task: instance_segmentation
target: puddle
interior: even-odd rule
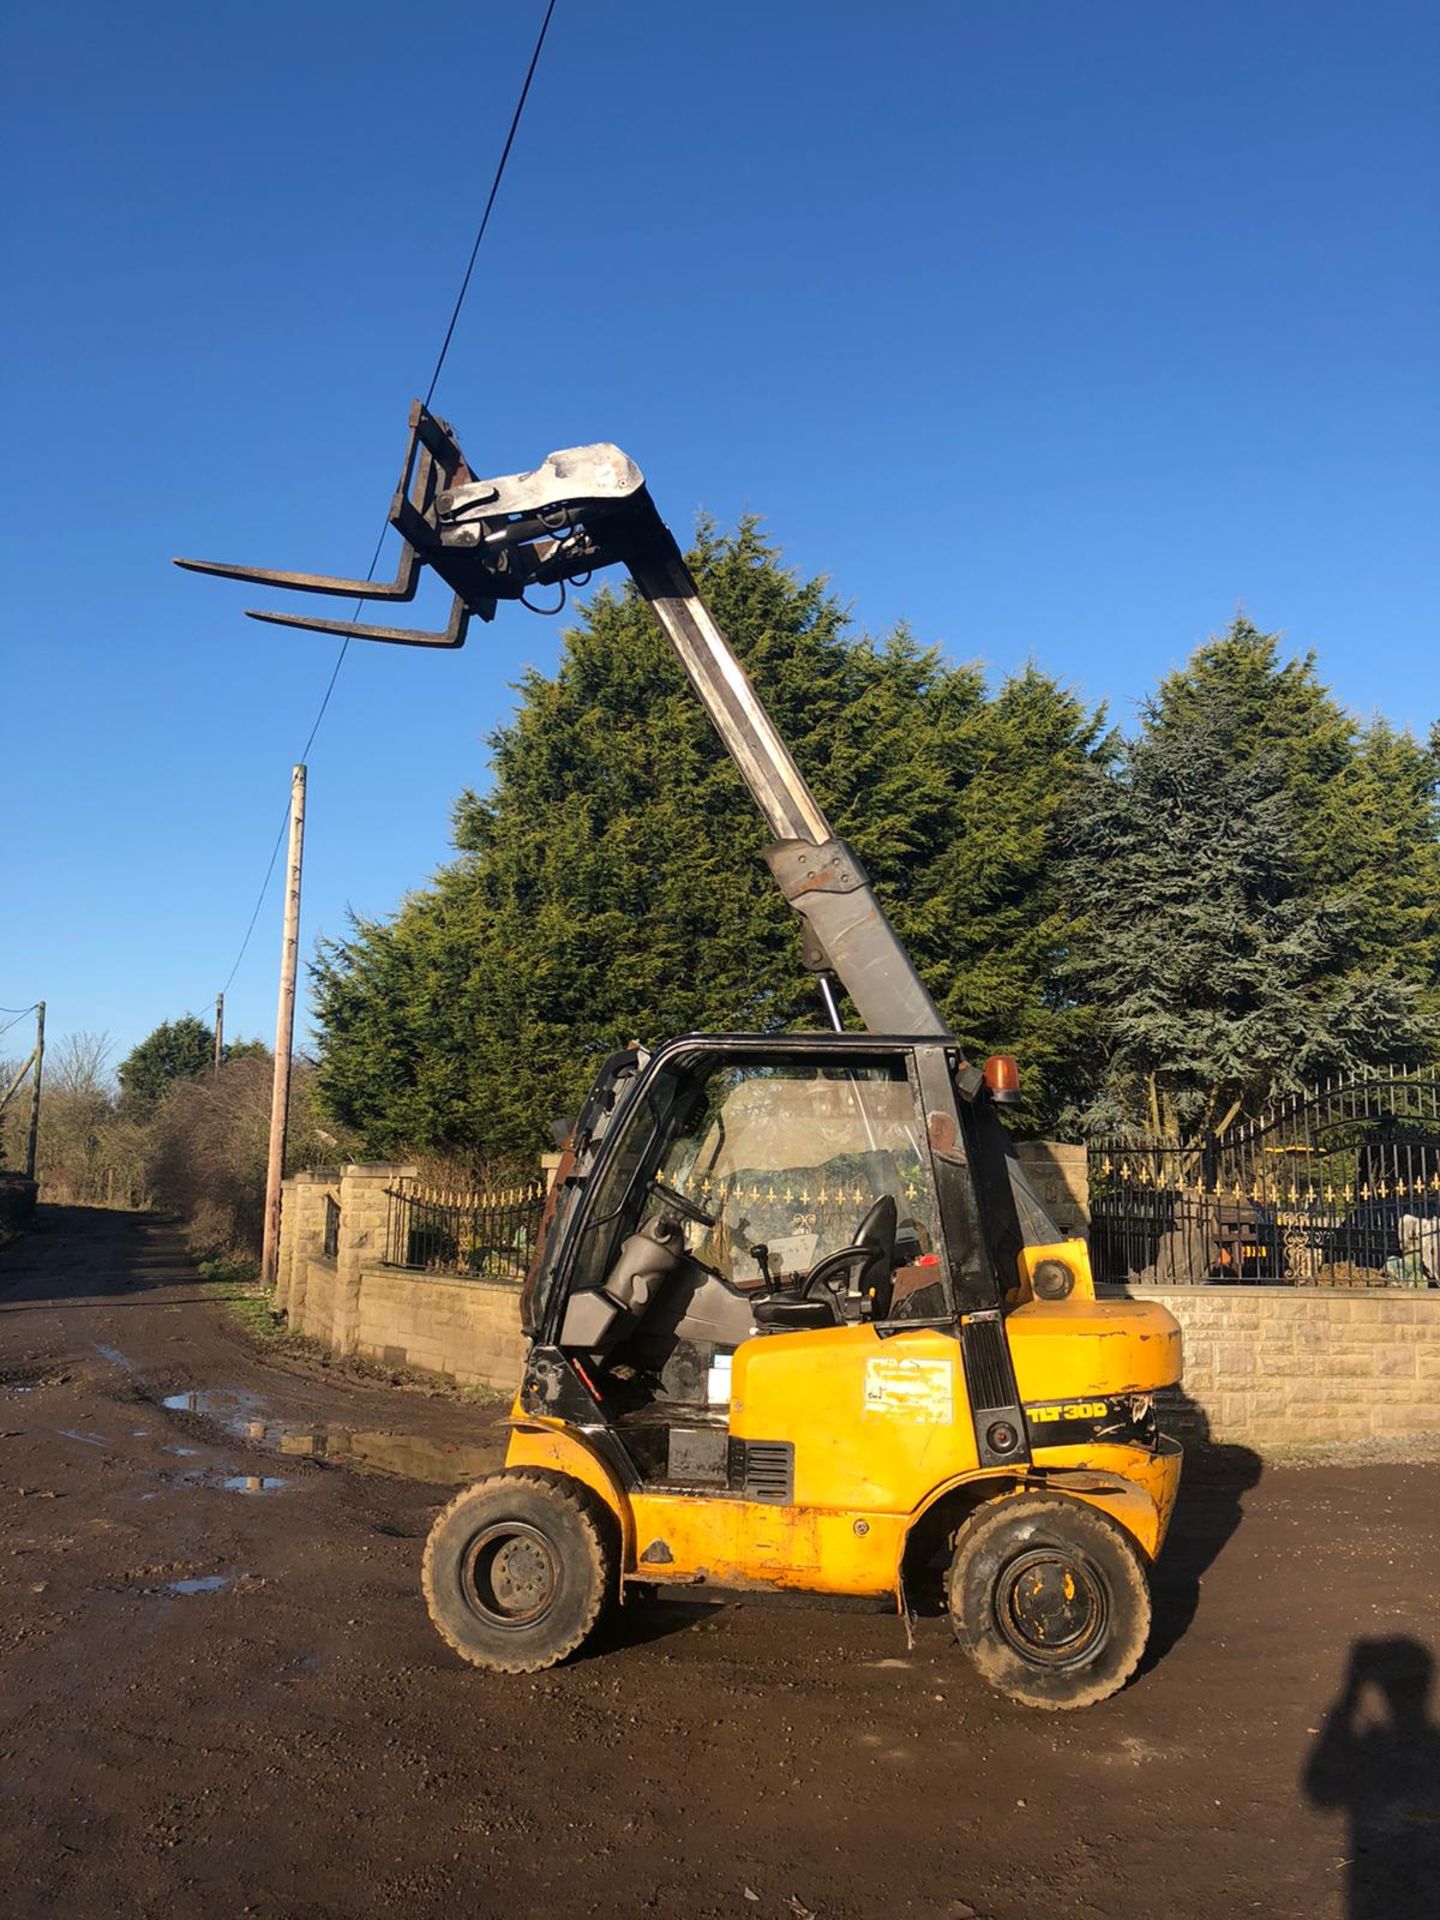
[[[162,1404],[168,1410],[194,1413],[215,1419],[237,1431],[241,1431],[246,1421],[259,1415],[261,1403],[256,1396],[236,1390],[208,1389],[181,1392],[164,1397]]]
[[[220,1591],[232,1583],[235,1577],[227,1573],[208,1576],[187,1578],[166,1582],[161,1591],[169,1594],[190,1595]]]
[[[119,1349],[105,1343],[95,1342],[95,1349],[99,1354],[112,1364],[127,1372],[133,1372],[132,1363]]]
[[[493,1470],[497,1462],[496,1444],[462,1444],[413,1434],[275,1421],[259,1397],[238,1389],[198,1389],[169,1395],[162,1403],[168,1410],[203,1415],[233,1435],[288,1457],[319,1460],[338,1465],[358,1466],[432,1484],[461,1484]],[[187,1450],[175,1447],[168,1452],[182,1453]]]
[[[275,1475],[227,1471],[214,1465],[189,1469],[177,1474],[169,1482],[170,1487],[191,1490],[199,1488],[249,1495],[277,1493],[291,1484],[286,1478]],[[140,1494],[141,1499],[153,1499],[159,1496],[154,1490]],[[195,1449],[173,1449],[168,1451],[195,1455]]]
[[[279,1451],[292,1456],[320,1458],[335,1464],[360,1466],[410,1479],[440,1484],[462,1483],[479,1477],[496,1467],[496,1451],[493,1443],[487,1446],[458,1444],[421,1436],[345,1428],[293,1429],[280,1435]]]
[[[195,1448],[179,1446],[166,1447],[162,1450],[168,1455],[185,1458],[199,1457],[200,1450]]]
[[[104,1447],[107,1443],[104,1436],[68,1429],[55,1430],[63,1437],[95,1446]]]

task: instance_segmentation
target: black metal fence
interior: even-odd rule
[[[1092,1254],[1099,1278],[1189,1284],[1242,1283],[1359,1287],[1440,1285],[1440,1075],[1397,1069],[1333,1082],[1284,1102],[1272,1112],[1227,1134],[1181,1144],[1137,1137],[1091,1141],[1089,1155]]]
[[[388,1190],[387,1264],[408,1269],[515,1281],[523,1278],[533,1250],[547,1191],[542,1181],[502,1189],[470,1193],[431,1189],[408,1184]]]
[[[333,1260],[338,1254],[341,1220],[341,1208],[333,1196],[327,1194],[325,1198],[322,1243],[322,1253]]]

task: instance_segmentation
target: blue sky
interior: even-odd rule
[[[672,524],[759,510],[797,569],[826,573],[865,628],[897,622],[1000,675],[1031,657],[1127,720],[1143,691],[1237,609],[1311,650],[1343,701],[1425,729],[1440,710],[1435,565],[1440,15],[1423,4],[1211,0],[1205,7],[1042,0],[875,5],[798,0],[683,7],[654,0],[562,0],[437,400],[479,470],[515,471],[557,446],[614,438],[639,460]],[[359,574],[385,514],[411,396],[424,389],[542,9],[538,0],[429,13],[361,0],[256,0],[244,9],[84,1],[17,13],[8,26],[5,366],[4,884],[0,1005],[48,999],[52,1034],[104,1028],[122,1052],[162,1019],[208,1008],[233,961],[337,643],[245,622],[256,595],[170,569],[176,552]],[[553,665],[559,626],[510,609],[454,657],[353,647],[311,758],[304,939],[343,930],[347,907],[383,914],[445,859],[454,794],[485,779],[485,743],[524,664]],[[271,1037],[280,894],[273,889],[228,1001],[229,1030]]]

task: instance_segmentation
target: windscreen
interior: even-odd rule
[[[702,1210],[711,1222],[691,1234],[691,1250],[702,1262],[734,1283],[759,1281],[766,1266],[772,1277],[803,1275],[826,1255],[853,1244],[868,1211],[886,1194],[895,1199],[901,1258],[931,1253],[936,1245],[935,1208],[928,1154],[922,1146],[919,1107],[902,1059],[893,1056],[843,1065],[793,1056],[771,1060],[750,1056],[713,1062],[699,1083],[688,1112],[666,1147],[660,1166],[660,1180]]]

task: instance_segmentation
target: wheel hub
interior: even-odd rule
[[[486,1528],[471,1544],[465,1558],[463,1589],[470,1607],[491,1625],[516,1628],[535,1624],[547,1612],[555,1596],[559,1568],[552,1546],[537,1529],[519,1521],[504,1521]]]
[[[1103,1637],[1109,1616],[1109,1596],[1099,1571],[1075,1553],[1058,1547],[1037,1547],[1018,1556],[1006,1566],[996,1587],[996,1617],[999,1630],[1012,1647],[1030,1661],[1043,1665],[1068,1666],[1085,1659]]]

